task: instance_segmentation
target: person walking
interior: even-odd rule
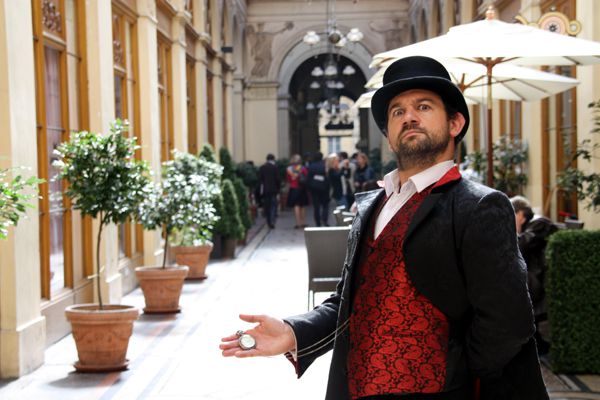
[[[366,191],[365,186],[370,182],[374,181],[375,177],[375,174],[372,168],[369,164],[369,160],[367,155],[359,151],[356,158],[357,165],[354,174],[354,187],[355,193]]]
[[[326,166],[321,152],[317,152],[313,154],[312,161],[308,167],[308,186],[311,196],[313,207],[313,214],[315,223],[317,227],[323,226],[328,226],[328,218],[330,197],[329,193],[330,187],[328,177],[327,178]]]
[[[340,164],[338,156],[336,153],[331,153],[326,160],[326,164],[327,176],[329,181],[330,187],[330,194],[331,198],[335,201],[335,206],[343,206],[345,210],[347,207],[346,199],[343,195],[343,190],[342,181],[344,177],[342,169],[340,168]]]
[[[305,208],[308,203],[308,198],[306,185],[308,177],[308,172],[307,168],[303,166],[301,158],[297,153],[290,158],[290,164],[286,169],[286,178],[289,188],[287,203],[287,207],[294,209],[295,223],[294,229],[299,229],[307,226],[305,216]]]
[[[385,188],[355,195],[358,211],[349,234],[347,253],[336,292],[312,311],[283,320],[263,315],[240,315],[241,320],[258,325],[221,339],[222,356],[249,357],[285,354],[292,362],[301,377],[317,357],[333,348],[326,400],[366,399],[441,400],[547,400],[548,396],[542,377],[534,339],[533,312],[526,285],[526,268],[518,250],[513,208],[505,194],[462,178],[453,161],[457,147],[469,127],[469,113],[464,97],[441,64],[430,58],[417,56],[400,59],[390,65],[383,77],[383,85],[372,97],[372,114],[397,158],[398,168],[384,177]]]
[[[268,225],[271,229],[275,228],[277,213],[277,197],[279,193],[281,185],[281,180],[278,169],[275,163],[275,156],[269,153],[266,157],[266,161],[259,169],[259,180],[261,188],[261,195],[264,214]]]
[[[347,152],[343,151],[338,154],[340,161],[340,166],[342,173],[342,192],[345,199],[347,205],[346,210],[348,210],[350,206],[354,201],[354,194],[353,190],[354,186],[353,182],[354,172],[356,165],[349,160]]]

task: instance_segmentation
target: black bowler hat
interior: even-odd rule
[[[371,100],[371,110],[375,121],[382,132],[387,136],[387,118],[389,102],[396,96],[405,91],[412,89],[426,89],[436,93],[449,105],[465,117],[465,125],[455,140],[455,144],[459,142],[465,134],[468,128],[470,119],[468,109],[464,97],[458,87],[452,82],[449,74],[443,65],[432,58],[421,56],[412,56],[397,60],[388,67],[383,78],[383,86],[376,91]]]

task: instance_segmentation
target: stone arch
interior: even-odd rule
[[[289,100],[289,91],[292,78],[299,66],[309,58],[330,52],[326,41],[321,40],[319,43],[311,47],[301,41],[296,41],[285,54],[277,66],[276,74],[276,79],[279,84],[277,91],[277,121],[278,153],[288,155],[290,148]],[[367,80],[374,74],[374,70],[368,69],[373,55],[362,43],[358,43],[336,51],[336,52],[349,59],[357,65]],[[369,125],[369,131],[376,129],[371,122]]]

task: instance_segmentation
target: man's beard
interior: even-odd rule
[[[446,150],[451,138],[448,125],[442,128],[443,132],[432,132],[414,125],[404,127],[398,136],[394,152],[396,156],[399,170],[407,170],[416,167],[428,167],[434,165],[436,158]],[[404,133],[408,130],[416,131],[422,133],[403,143],[402,141]]]

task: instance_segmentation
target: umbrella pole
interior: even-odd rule
[[[487,184],[489,187],[493,187],[493,166],[492,131],[492,72],[493,64],[488,62],[486,66],[487,68],[487,133]]]

